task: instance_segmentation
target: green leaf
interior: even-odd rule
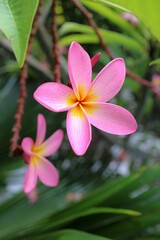
[[[91,3],[85,0],[81,0],[82,3],[87,7],[95,12],[99,14],[114,24],[120,28],[124,31],[128,33],[132,36],[139,42],[144,45],[146,45],[146,42],[144,38],[136,31],[135,30],[133,26],[121,17],[119,13],[118,13],[114,10],[113,10],[108,6],[101,3],[95,2],[91,2]]]
[[[156,0],[140,0],[142,1],[136,0],[132,0],[128,1],[124,0],[95,0],[95,2],[101,2],[111,4],[116,7],[119,7],[132,12],[133,14],[141,20],[154,36],[159,40],[160,40],[160,29],[159,31],[160,16],[159,12],[160,6],[160,1]]]
[[[95,208],[91,208],[82,210],[81,208],[79,211],[77,207],[77,212],[71,211],[69,215],[65,208],[62,212],[58,212],[58,213],[52,216],[52,217],[56,219],[56,221],[52,223],[52,228],[58,227],[61,226],[61,225],[79,218],[82,217],[98,214],[119,214],[133,216],[138,216],[142,214],[139,212],[127,209],[122,209],[110,208],[102,207],[99,207]],[[73,208],[74,210],[74,207]]]
[[[65,228],[79,229],[83,231],[92,232],[98,235],[103,235],[117,240],[120,233],[122,237],[127,236],[125,239],[129,239],[134,231],[139,231],[144,228],[159,223],[159,204],[160,194],[158,191],[159,172],[160,168],[158,165],[154,167],[146,169],[144,168],[126,178],[118,178],[111,181],[106,181],[99,187],[95,187],[94,191],[88,194],[81,200],[75,203],[71,203],[67,202],[65,197],[68,192],[73,192],[75,188],[75,182],[72,184],[66,180],[63,180],[59,186],[53,190],[44,188],[39,200],[35,205],[28,205],[27,201],[22,194],[17,195],[8,200],[0,205],[0,223],[1,229],[0,234],[0,238],[5,240],[28,239],[36,240],[43,239],[60,239],[58,234]],[[145,186],[149,186],[145,191],[141,192]],[[85,189],[90,182],[86,182]],[[143,212],[140,216],[138,211]],[[104,232],[100,230],[104,227]],[[83,239],[87,239],[87,235],[86,237],[81,238]],[[156,181],[158,186],[154,187],[156,183]],[[73,238],[68,237],[69,240]]]
[[[92,29],[89,27],[81,24],[73,23],[67,22],[69,23],[65,23],[60,30],[60,35],[69,33],[69,35],[60,38],[60,44],[64,45],[68,45],[71,44],[72,41],[76,41],[80,43],[98,43],[99,41],[98,37],[95,35],[93,29]],[[144,52],[144,48],[145,46],[140,44],[135,40],[131,37],[125,36],[127,35],[122,34],[112,31],[101,29],[99,29],[103,37],[108,44],[109,45],[113,45],[114,43],[122,45],[122,46],[131,51],[135,51],[140,54]],[[77,32],[82,34],[75,34],[71,35],[72,32]]]
[[[160,63],[160,58],[159,58],[155,60],[150,62],[149,65],[149,66],[154,65],[159,65]]]
[[[109,240],[109,238],[98,236],[84,232],[75,230],[68,229],[66,230],[59,231],[55,233],[50,235],[50,237],[48,234],[47,239],[50,240],[48,239],[63,240],[85,240],[83,239],[88,240]],[[42,238],[41,237],[39,238],[38,236],[38,240],[39,239],[44,239],[42,235]],[[46,236],[45,237],[46,239]]]
[[[0,0],[0,28],[11,44],[16,58],[19,66],[22,67],[24,62],[27,47],[33,21],[34,17],[38,4],[38,0],[28,0],[27,2],[24,0],[15,0],[17,1],[9,0]]]

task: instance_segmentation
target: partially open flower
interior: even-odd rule
[[[46,140],[44,142],[44,140],[46,133],[46,122],[44,116],[41,114],[38,115],[37,124],[37,132],[36,141],[34,142],[32,138],[28,137],[24,138],[22,141],[23,157],[28,166],[24,181],[24,192],[27,193],[31,192],[36,186],[38,177],[46,186],[57,186],[59,182],[59,176],[58,172],[54,166],[44,157],[46,157],[50,156],[57,151],[61,144],[63,139],[63,131],[59,129]]]

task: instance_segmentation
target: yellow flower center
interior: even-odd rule
[[[31,165],[34,166],[39,162],[42,161],[40,157],[41,156],[42,156],[44,152],[44,148],[42,144],[41,144],[37,146],[33,145],[31,149],[31,152],[35,155],[31,156],[30,161]]]
[[[67,104],[68,106],[72,106],[72,105],[76,104],[76,106],[72,112],[75,116],[75,114],[79,116],[84,116],[84,114],[82,114],[82,108],[84,109],[87,114],[93,114],[93,113],[97,108],[93,103],[97,101],[97,98],[95,92],[91,89],[86,95],[86,90],[85,86],[81,85],[78,88],[78,92],[76,96],[74,93],[67,96]]]
[[[41,144],[37,146],[33,145],[33,146],[31,150],[33,154],[38,155],[43,155],[44,152],[44,148],[42,144]]]

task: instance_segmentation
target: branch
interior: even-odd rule
[[[25,61],[23,66],[21,70],[21,73],[19,81],[19,85],[20,89],[19,90],[19,94],[17,110],[14,117],[15,121],[13,126],[12,131],[13,134],[10,141],[10,154],[13,155],[21,154],[22,152],[21,148],[18,144],[18,141],[20,137],[21,124],[22,120],[22,116],[24,112],[24,108],[25,102],[27,95],[26,82],[28,75],[28,58],[31,51],[31,47],[32,41],[36,33],[38,26],[38,19],[40,12],[41,0],[40,2],[33,22],[32,29],[28,44]]]
[[[105,42],[102,36],[99,31],[97,26],[94,20],[93,19],[93,15],[81,4],[76,0],[72,0],[73,4],[79,9],[86,19],[91,27],[92,27],[94,31],[99,39],[100,44],[104,50],[105,50],[108,55],[109,55],[110,59],[114,59],[114,57],[112,53],[108,47],[105,43]]]
[[[93,29],[99,40],[100,44],[105,51],[107,53],[111,60],[115,59],[111,51],[106,44],[103,38],[103,37],[100,32],[97,25],[96,24],[91,13],[80,3],[76,0],[71,0],[73,3],[80,11],[86,19],[91,27]],[[134,80],[147,87],[151,88],[153,87],[152,83],[148,82],[147,80],[142,78],[135,74],[131,71],[128,69],[127,68],[126,73],[127,75]]]
[[[131,71],[128,69],[126,69],[126,72],[127,76],[128,76],[134,80],[147,87],[152,88],[153,86],[153,84],[145,79],[142,78],[135,74]]]
[[[57,4],[56,0],[53,0],[51,8],[52,12],[52,33],[53,49],[54,66],[53,75],[54,79],[53,80],[60,83],[61,81],[61,71],[60,67],[59,52],[58,40],[57,27],[56,10],[56,2]]]

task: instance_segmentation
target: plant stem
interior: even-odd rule
[[[61,71],[60,67],[59,52],[58,40],[57,27],[56,9],[57,0],[53,0],[51,10],[52,8],[52,34],[53,50],[54,65],[53,74],[53,81],[59,82],[60,84],[61,80]]]

